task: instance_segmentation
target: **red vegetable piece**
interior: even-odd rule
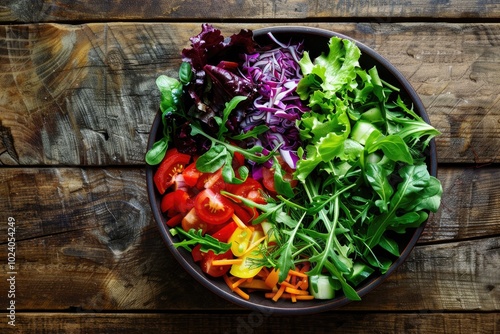
[[[184,181],[188,186],[193,187],[197,184],[198,180],[203,173],[202,173],[196,168],[196,164],[197,163],[193,162],[186,167],[182,173],[184,177]]]
[[[153,179],[156,187],[160,194],[164,194],[167,188],[169,188],[174,182],[174,177],[178,174],[182,173],[184,166],[188,164],[192,157],[186,154],[180,153],[175,148],[169,150],[155,173]]]
[[[230,201],[219,193],[217,193],[210,189],[205,189],[196,196],[195,201],[194,207],[199,218],[203,221],[207,223],[216,225],[224,223],[229,220],[232,215],[234,211]]]
[[[222,276],[227,273],[230,269],[232,265],[224,265],[222,266],[218,265],[214,265],[211,263],[215,260],[231,259],[233,257],[231,250],[225,253],[217,255],[210,249],[203,257],[201,261],[201,267],[203,272],[213,277],[218,277]]]
[[[229,222],[220,229],[212,234],[213,237],[222,242],[226,242],[228,241],[230,237],[236,229],[237,228],[237,224],[233,221],[232,220]]]

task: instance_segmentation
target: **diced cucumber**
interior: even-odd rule
[[[310,293],[317,299],[333,299],[335,295],[336,285],[332,277],[324,275],[314,275],[309,277]]]
[[[348,281],[352,283],[355,287],[356,286],[368,277],[374,272],[374,269],[363,263],[354,263],[353,268],[351,274],[347,277],[346,277]]]

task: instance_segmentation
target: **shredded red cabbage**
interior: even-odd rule
[[[240,125],[244,133],[259,125],[265,125],[269,127],[268,131],[258,136],[254,143],[270,150],[280,146],[279,150],[283,158],[290,167],[295,169],[298,158],[296,152],[300,145],[299,133],[295,123],[308,108],[302,102],[296,92],[296,88],[302,76],[298,62],[302,56],[303,50],[303,44],[282,44],[270,33],[269,37],[279,46],[274,49],[256,52],[252,54],[246,54],[240,70],[242,75],[252,81],[257,88],[258,95],[254,100],[253,105]]]

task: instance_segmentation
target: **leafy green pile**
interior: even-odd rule
[[[353,287],[377,270],[383,275],[400,254],[396,236],[419,226],[427,219],[429,211],[435,212],[439,208],[442,189],[439,180],[429,174],[424,153],[430,142],[439,132],[406,106],[398,94],[398,89],[381,80],[375,67],[366,70],[359,67],[360,50],[352,41],[333,37],[329,42],[329,52],[311,60],[306,51],[300,63],[304,77],[299,83],[297,91],[301,98],[308,101],[311,111],[305,113],[297,123],[303,143],[298,155],[303,158],[298,161],[295,177],[301,181],[294,197],[281,196],[265,205],[254,205],[263,212],[256,223],[265,219],[272,223],[277,246],[265,249],[265,260],[268,265],[279,268],[283,280],[289,270],[302,261],[309,261],[312,266],[309,276],[330,273],[336,285],[351,301],[360,299]]]

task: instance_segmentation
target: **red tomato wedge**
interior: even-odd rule
[[[160,164],[153,178],[155,185],[160,194],[164,194],[166,190],[174,183],[175,176],[183,171],[185,166],[190,162],[191,156],[186,154],[180,153],[174,148],[167,151],[166,155]]]
[[[203,272],[213,277],[218,277],[222,276],[227,273],[230,269],[232,265],[224,265],[222,266],[218,265],[216,266],[211,263],[215,260],[231,259],[233,256],[231,250],[225,253],[217,255],[211,250],[204,254],[202,253],[201,267]]]
[[[227,242],[237,227],[237,224],[233,221],[231,221],[225,225],[221,228],[215,232],[212,233],[212,236],[218,240],[222,242]]]
[[[210,189],[205,189],[196,196],[195,201],[194,207],[199,218],[203,221],[207,223],[216,225],[224,223],[230,219],[234,212],[233,208],[230,201],[219,193],[217,193]]]
[[[193,208],[194,202],[186,191],[179,189],[172,192],[166,194],[162,199],[161,204],[161,208],[162,212],[166,212],[171,217],[177,213],[186,213]]]
[[[263,180],[263,184],[266,189],[273,193],[276,193],[274,178],[274,168],[272,167],[270,168],[264,167],[262,168]],[[292,188],[296,186],[299,180],[293,179],[293,171],[281,157],[277,157],[283,172],[283,180],[289,182]]]
[[[198,180],[203,173],[197,170],[195,161],[186,167],[182,173],[185,182],[188,186],[193,187],[197,184]]]
[[[266,204],[267,202],[263,192],[263,187],[260,182],[252,178],[247,178],[242,184],[236,185],[232,185],[229,191],[236,195],[244,197],[253,201],[260,204]]]

